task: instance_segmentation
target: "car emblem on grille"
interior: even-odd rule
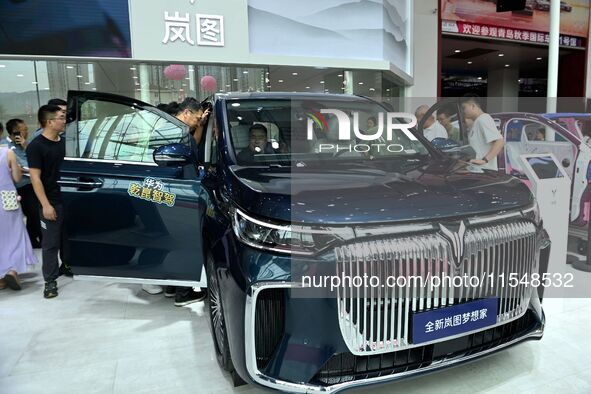
[[[464,248],[464,237],[466,228],[464,223],[465,222],[461,221],[458,228],[451,230],[447,227],[441,224],[439,224],[441,231],[445,237],[449,240],[452,246],[453,252],[453,264],[457,272],[460,268],[463,260]]]

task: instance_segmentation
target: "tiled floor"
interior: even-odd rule
[[[106,284],[59,278],[60,297],[50,300],[42,299],[42,280],[38,269],[22,276],[25,288],[19,293],[6,289],[0,292],[0,393],[223,393],[227,392],[248,393],[263,392],[258,388],[249,385],[233,389],[229,377],[221,372],[216,363],[203,303],[177,309],[162,294],[152,296],[142,291],[139,285]],[[566,393],[591,393],[591,299],[548,299],[544,301],[547,317],[547,328],[543,341],[529,342],[479,361],[418,378],[351,392],[390,393],[394,391],[408,393],[442,393],[507,392],[553,393],[560,390]]]

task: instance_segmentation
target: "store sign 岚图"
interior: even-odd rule
[[[178,12],[172,14],[164,11],[165,33],[161,43],[166,44],[177,42],[181,42],[189,45],[208,46],[224,46],[224,17],[220,15],[216,15],[196,14],[196,29],[192,29],[190,14],[186,13],[182,15]],[[193,38],[196,37],[196,44]],[[192,34],[196,31],[196,35]]]

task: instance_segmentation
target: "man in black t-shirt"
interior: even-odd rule
[[[38,120],[42,127],[42,133],[29,144],[26,150],[32,185],[41,206],[42,252],[42,267],[45,283],[44,298],[52,298],[58,296],[57,279],[60,274],[60,269],[58,259],[58,251],[61,251],[63,264],[62,271],[71,275],[70,267],[65,264],[65,254],[63,249],[66,244],[63,231],[64,213],[59,185],[60,169],[65,156],[65,140],[59,135],[65,130],[66,116],[59,106],[45,105],[38,110]]]

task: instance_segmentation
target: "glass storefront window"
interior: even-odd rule
[[[156,63],[140,63],[129,61],[102,60],[98,61],[64,60],[0,60],[0,123],[16,117],[24,120],[32,131],[38,128],[36,116],[38,108],[52,98],[66,99],[68,90],[97,91],[132,97],[154,105],[174,101],[181,101],[187,97],[195,97],[202,100],[216,92],[259,92],[267,91],[323,93],[341,94],[346,92],[371,97],[391,97],[397,99],[400,95],[400,87],[382,77],[383,72],[370,70],[348,70],[320,67],[267,66],[240,66]],[[205,75],[215,78],[215,92],[204,88],[200,82]]]

